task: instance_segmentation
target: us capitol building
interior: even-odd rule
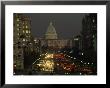
[[[55,27],[54,27],[52,22],[51,21],[47,29],[47,30],[43,39],[39,39],[41,43],[41,48],[42,46],[47,47],[53,49],[59,49],[69,47],[69,48],[72,47],[72,40],[70,39],[59,39],[58,36],[57,31],[56,33]]]

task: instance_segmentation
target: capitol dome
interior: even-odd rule
[[[55,28],[52,23],[51,21],[50,23],[47,30],[45,34],[45,38],[48,39],[57,39],[57,34]]]

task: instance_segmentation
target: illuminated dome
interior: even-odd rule
[[[52,23],[51,21],[46,32],[45,37],[47,39],[57,39],[57,34],[55,28]]]

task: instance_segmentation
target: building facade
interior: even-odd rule
[[[51,21],[50,23],[47,30],[45,34],[45,39],[57,39],[58,38],[55,28],[52,23]]]
[[[74,47],[75,47],[80,50],[82,50],[82,36],[80,35],[78,35],[73,38],[73,43],[72,43]]]
[[[47,39],[49,40],[42,39],[41,42],[41,46],[47,46],[48,48],[59,49],[67,47],[72,47],[72,40],[66,39],[49,39],[51,40]]]
[[[96,54],[97,50],[96,47],[97,49],[97,14],[95,13],[91,13],[93,14],[89,14],[84,17],[82,21],[82,48],[84,53],[86,57],[90,59],[91,57],[92,59],[96,58]]]
[[[25,52],[23,51],[32,51],[33,50],[32,47],[33,46],[32,43],[31,27],[31,23],[30,18],[21,14],[14,14],[14,34],[13,38],[14,42],[14,69],[23,70],[24,68],[24,61],[25,57],[24,59]]]

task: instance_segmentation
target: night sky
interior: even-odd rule
[[[65,39],[72,38],[72,37],[77,35],[80,34],[80,33],[82,29],[82,18],[83,18],[85,14],[83,13],[26,13],[22,15],[24,15],[29,16],[31,20],[31,24],[32,22],[31,27],[32,35],[37,38],[39,38],[37,37],[43,38],[46,31],[48,27],[50,22],[52,21],[58,35],[58,38],[63,39],[61,38]]]

